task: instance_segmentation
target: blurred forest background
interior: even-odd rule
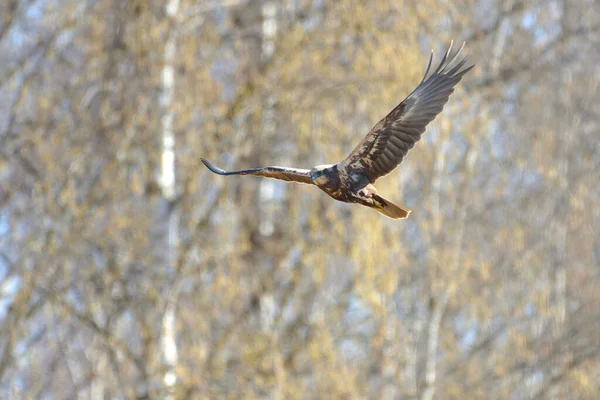
[[[0,8],[0,397],[57,399],[212,398],[492,399],[559,398],[596,399],[600,397],[600,205],[600,3],[591,0],[513,1],[495,0],[424,1],[228,0],[2,0]],[[432,47],[438,61],[452,38],[466,47],[477,67],[465,77],[443,112],[397,171],[377,183],[381,194],[414,210],[409,219],[395,222],[365,208],[336,202],[315,188],[256,178],[224,178],[211,174],[198,160],[202,155],[225,169],[281,164],[300,167],[340,161],[370,129],[420,82]]]

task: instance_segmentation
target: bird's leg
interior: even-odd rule
[[[357,192],[357,196],[362,200],[369,204],[373,203],[373,196],[377,194],[377,190],[376,189],[373,185],[369,184],[368,184]]]
[[[386,199],[380,196],[374,186],[369,184],[355,193],[360,203],[366,206],[371,207],[383,214],[391,218],[406,218],[410,212],[410,210],[404,208],[386,200]]]

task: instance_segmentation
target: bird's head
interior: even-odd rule
[[[333,166],[331,165],[320,165],[311,169],[310,173],[310,177],[312,181],[316,184],[321,183],[325,183],[327,179],[326,174],[327,171]]]

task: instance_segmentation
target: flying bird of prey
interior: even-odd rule
[[[314,184],[334,199],[345,202],[356,203],[372,208],[382,214],[394,219],[406,218],[411,211],[388,200],[381,196],[373,185],[377,179],[390,173],[401,163],[404,157],[420,138],[427,126],[441,111],[460,80],[474,65],[463,68],[468,58],[458,58],[464,43],[456,53],[451,56],[452,43],[436,70],[429,75],[433,57],[432,51],[424,77],[416,89],[384,118],[377,123],[346,159],[336,164],[317,166],[309,170],[274,166],[228,172],[216,167],[206,160],[201,161],[213,172],[220,175],[251,175],[307,184]]]

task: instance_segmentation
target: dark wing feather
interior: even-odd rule
[[[370,183],[374,183],[379,177],[386,175],[394,170],[408,152],[420,138],[426,127],[442,110],[454,90],[453,88],[474,65],[461,69],[466,62],[466,58],[459,59],[458,56],[464,46],[464,42],[461,48],[450,58],[451,45],[437,69],[428,77],[433,56],[432,52],[424,78],[415,90],[383,119],[379,121],[346,159],[337,167],[352,173],[360,173],[367,177]]]
[[[291,182],[295,182],[307,184],[312,184],[310,177],[310,170],[306,169],[301,169],[273,166],[261,168],[243,170],[227,172],[213,165],[205,159],[201,159],[208,169],[217,174],[222,175],[252,175],[276,179]]]

